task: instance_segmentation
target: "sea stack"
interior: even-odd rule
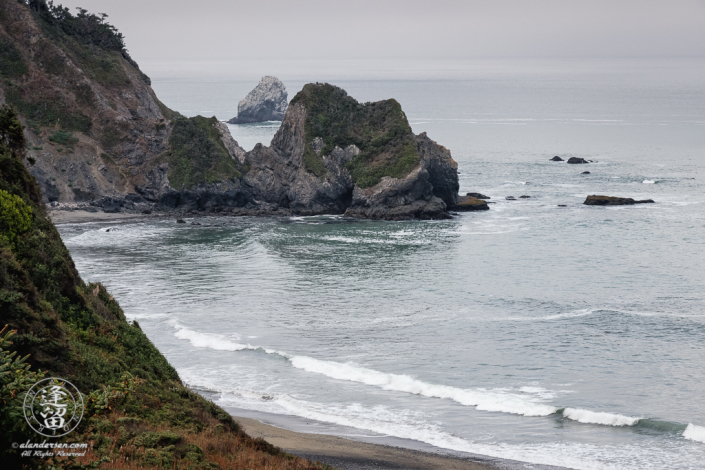
[[[238,116],[229,120],[228,123],[237,124],[272,121],[282,121],[285,115],[288,104],[288,97],[286,89],[284,85],[278,78],[271,76],[264,76],[253,90],[249,92],[245,98],[238,103]]]

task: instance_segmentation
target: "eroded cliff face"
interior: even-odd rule
[[[52,12],[34,12],[16,1],[2,0],[0,4],[0,39],[3,48],[13,56],[14,67],[8,68],[6,59],[0,67],[2,101],[12,105],[18,110],[27,128],[28,154],[36,163],[28,169],[35,176],[47,201],[73,202],[94,200],[106,196],[116,196],[134,192],[134,184],[148,171],[153,160],[166,149],[169,132],[169,110],[158,101],[151,88],[149,80],[124,51],[83,43],[80,38],[65,34],[57,24],[42,20],[40,13],[49,19]]]
[[[378,219],[449,218],[446,207],[456,203],[458,187],[457,164],[452,158],[449,151],[422,134],[416,137],[411,131],[405,116],[395,101],[361,104],[349,97],[342,89],[326,84],[308,84],[294,99],[270,147],[258,146],[245,156],[249,171],[242,180],[255,200],[279,205],[299,214],[344,213],[349,216]],[[316,127],[319,122],[325,123],[325,127]]]

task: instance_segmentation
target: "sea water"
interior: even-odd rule
[[[330,81],[362,102],[395,97],[401,104],[415,133],[423,132],[450,149],[459,166],[461,193],[477,191],[491,196],[490,211],[460,214],[451,220],[398,222],[347,220],[338,215],[311,217],[200,218],[201,226],[177,225],[173,219],[62,225],[60,231],[85,281],[102,281],[191,387],[206,393],[227,409],[299,431],[331,433],[374,442],[419,445],[441,452],[462,452],[578,469],[705,468],[705,76],[703,61],[488,62],[374,67],[291,66],[289,71],[251,67],[247,72],[214,66],[145,66],[162,101],[186,115],[214,115],[223,120],[236,116],[237,103],[266,73],[280,76],[292,96],[308,81]],[[234,138],[249,151],[258,141],[268,145],[279,123],[230,125]],[[609,207],[583,206],[589,193],[656,200],[655,204]],[[594,160],[587,166],[548,161],[556,155]]]

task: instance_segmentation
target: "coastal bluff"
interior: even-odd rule
[[[213,117],[185,117],[160,102],[145,75],[127,52],[120,32],[87,11],[75,17],[41,0],[29,4],[0,0],[0,15],[8,20],[0,23],[0,44],[5,52],[0,57],[0,104],[13,105],[23,125],[28,158],[23,162],[41,189],[42,202],[57,209],[115,213],[211,213],[237,215],[295,215],[344,214],[350,217],[388,220],[449,218],[448,209],[458,203],[458,172],[450,151],[424,134],[414,135],[399,102],[393,99],[361,104],[340,88],[326,83],[309,83],[287,104],[286,88],[276,77],[265,77],[239,106],[239,120],[281,119],[282,124],[269,146],[259,144],[247,153],[233,138],[226,124]]]

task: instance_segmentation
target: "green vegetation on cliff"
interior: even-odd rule
[[[169,165],[169,183],[175,189],[190,188],[202,183],[213,183],[225,180],[231,180],[242,177],[237,167],[237,163],[229,154],[220,137],[220,133],[216,127],[218,120],[214,117],[208,118],[197,116],[192,118],[178,117],[173,122],[173,128],[169,140],[169,149],[166,156],[166,160]]]
[[[45,211],[37,185],[22,163],[26,144],[21,126],[14,111],[7,106],[0,109],[0,200],[3,210],[0,220],[0,331],[0,415],[3,425],[0,431],[0,458],[3,468],[91,468],[264,469],[316,469],[322,467],[284,453],[262,440],[248,437],[225,411],[184,387],[176,372],[141,330],[137,322],[129,323],[116,300],[100,283],[87,284],[80,278],[69,253]],[[50,441],[90,443],[91,447],[84,457],[20,457],[20,449],[12,449],[11,442],[40,442],[45,439],[31,430],[23,418],[22,405],[27,389],[38,379],[45,376],[59,377],[72,383],[83,393],[86,411],[79,427],[68,435]]]
[[[352,144],[357,146],[362,152],[346,165],[356,185],[362,188],[374,186],[384,177],[403,178],[419,165],[420,160],[411,129],[399,103],[393,99],[372,103],[360,104],[342,89],[329,84],[307,84],[292,100],[291,105],[301,103],[306,109],[304,162],[308,171],[320,177],[326,172],[321,156],[328,154],[337,146],[344,148]],[[322,138],[324,143],[320,156],[316,154],[311,144],[316,137]]]

